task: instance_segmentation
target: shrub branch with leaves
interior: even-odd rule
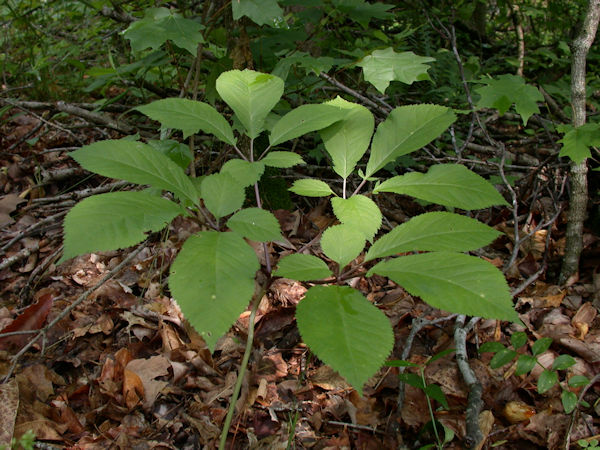
[[[176,98],[162,99],[137,109],[165,127],[182,130],[184,137],[203,131],[234,148],[239,158],[224,162],[218,173],[190,179],[183,171],[189,160],[173,149],[172,143],[109,140],[90,144],[70,154],[83,167],[98,174],[154,188],[149,190],[101,194],[81,201],[66,216],[63,261],[82,253],[123,248],[143,241],[146,232],[157,231],[179,215],[194,215],[206,228],[188,238],[171,267],[168,287],[183,313],[213,351],[218,339],[227,332],[255,295],[255,279],[261,263],[247,240],[265,243],[281,239],[281,230],[275,215],[262,208],[257,184],[266,166],[285,169],[304,162],[298,154],[274,150],[279,144],[318,130],[332,163],[332,170],[343,179],[341,193],[320,179],[299,179],[289,189],[299,195],[314,197],[331,197],[331,206],[339,224],[328,227],[322,234],[320,244],[324,258],[298,252],[280,259],[273,274],[267,251],[266,284],[275,276],[307,282],[335,278],[335,282],[310,286],[295,312],[302,339],[321,360],[340,373],[361,394],[364,383],[382,366],[393,347],[393,331],[388,318],[359,291],[343,284],[348,271],[365,267],[367,276],[386,276],[431,305],[450,312],[518,322],[506,281],[500,271],[489,262],[466,253],[491,243],[500,233],[479,221],[451,212],[430,212],[415,217],[378,237],[383,215],[371,196],[384,192],[406,195],[450,208],[473,210],[507,203],[489,182],[463,166],[451,164],[434,165],[427,173],[412,172],[387,179],[373,178],[389,163],[434,141],[457,119],[451,109],[429,103],[396,107],[374,132],[374,118],[367,108],[338,97],[322,104],[305,104],[280,117],[269,131],[269,146],[256,149],[256,139],[265,131],[267,116],[283,96],[284,82],[276,76],[247,70],[221,73],[215,85],[220,96],[230,106],[249,141],[248,149],[238,147],[231,123],[207,103]],[[346,183],[368,151],[366,168],[357,172],[362,180],[352,193]],[[254,185],[258,207],[243,208],[246,188]],[[362,264],[354,263],[368,244],[369,248]],[[161,190],[172,193],[172,200],[160,194]],[[363,192],[363,188],[373,185],[371,192]]]

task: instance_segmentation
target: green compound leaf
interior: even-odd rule
[[[193,158],[193,156],[189,146],[178,142],[174,140],[167,139],[165,140],[148,140],[146,143],[156,150],[168,157],[180,167],[185,170],[190,164]]]
[[[479,349],[480,354],[481,353],[490,352],[495,353],[505,349],[506,347],[500,343],[498,342],[494,342],[490,341],[482,344]]]
[[[395,5],[380,3],[381,2],[370,3],[364,0],[333,0],[333,6],[341,12],[349,16],[350,19],[360,24],[364,29],[368,28],[369,23],[372,18],[383,19],[389,19],[395,17],[388,10],[392,9]]]
[[[219,173],[204,177],[201,184],[201,193],[206,207],[217,219],[225,216],[241,208],[245,198],[244,187],[239,184],[237,180],[227,173]]]
[[[180,199],[189,199],[193,204],[198,204],[197,192],[194,186],[181,168],[167,157],[150,146],[139,142],[120,140],[105,140],[88,145],[69,154],[85,169],[107,177],[120,179],[139,184],[148,184],[154,187],[173,192]]]
[[[362,232],[350,225],[341,224],[330,227],[323,232],[321,239],[321,247],[326,256],[339,264],[340,270],[344,267],[351,261],[357,257],[363,249],[365,244],[365,236]]]
[[[489,78],[480,79],[480,82],[488,85],[475,90],[482,97],[477,104],[477,108],[493,108],[498,110],[502,116],[514,103],[516,112],[521,116],[524,126],[532,115],[540,112],[536,102],[544,102],[543,96],[535,86],[526,84],[522,77],[509,74],[505,74],[499,76],[496,80]]]
[[[411,196],[428,202],[440,204],[449,207],[454,207],[469,210],[485,208],[494,205],[507,205],[507,203],[495,188],[485,179],[461,165],[453,164],[440,164],[434,166],[425,174],[414,172],[392,178],[383,182],[373,190],[374,193],[383,192],[390,192]]]
[[[499,368],[509,363],[517,356],[517,352],[510,348],[506,348],[494,354],[494,356],[490,361],[490,368],[495,369]]]
[[[533,355],[537,356],[543,353],[548,350],[551,345],[554,339],[547,337],[544,338],[541,338],[535,341],[532,346],[531,350]]]
[[[235,0],[231,2],[232,8],[233,19],[238,21],[241,17],[245,16],[249,17],[252,21],[259,25],[265,25],[276,26],[283,21],[283,11],[279,6],[276,0]]]
[[[524,375],[530,372],[534,368],[537,363],[537,359],[534,356],[523,354],[518,357],[517,362],[517,366],[515,371],[515,375],[519,376]]]
[[[216,85],[217,91],[224,101],[229,105],[245,128],[250,138],[256,138],[263,130],[266,117],[282,96],[284,87],[284,83],[279,77],[246,69],[242,71],[236,70],[224,72],[217,78]]]
[[[347,110],[338,107],[329,103],[323,104],[308,104],[300,106],[292,110],[283,116],[274,126],[269,137],[270,146],[274,146],[313,131],[319,130],[343,119],[347,114]]]
[[[366,254],[365,261],[405,252],[420,251],[445,251],[464,252],[474,250],[487,245],[502,233],[474,219],[449,212],[430,212],[412,218],[408,221],[396,227],[376,241]]]
[[[449,410],[449,406],[445,395],[442,390],[440,386],[436,384],[429,384],[423,389],[426,396],[432,398],[442,405],[445,409]]]
[[[64,222],[64,246],[62,262],[75,256],[91,252],[113,250],[129,247],[142,241],[148,236],[144,233],[158,231],[184,211],[179,205],[166,199],[143,192],[114,192],[97,195],[84,199],[73,207],[66,216]]]
[[[564,354],[566,355],[559,355],[554,361],[552,365],[552,370],[565,370],[572,366],[576,364],[575,360],[572,356],[568,355]]]
[[[576,408],[578,400],[576,394],[570,391],[563,390],[561,396],[561,400],[564,410],[565,414],[569,414]]]
[[[144,18],[131,24],[124,33],[125,38],[129,39],[132,49],[137,52],[148,48],[157,49],[169,39],[177,46],[186,50],[195,57],[196,55],[198,43],[205,42],[200,31],[203,27],[200,23],[179,16],[171,13],[167,8],[150,8],[146,10]]]
[[[216,342],[231,326],[248,305],[254,292],[254,276],[259,267],[259,263],[253,250],[239,234],[228,232],[223,233],[210,231],[195,234],[186,241],[171,267],[169,281],[170,290],[185,316],[193,327],[201,334],[209,348],[213,351]]]
[[[265,165],[270,167],[283,168],[289,168],[299,164],[305,164],[305,163],[301,156],[297,154],[292,152],[282,151],[271,151],[260,161]]]
[[[582,375],[575,375],[568,379],[568,385],[571,387],[577,388],[586,386],[590,381],[588,378]]]
[[[564,144],[563,145],[558,156],[568,157],[577,164],[580,164],[582,161],[591,156],[590,146],[600,146],[600,124],[594,123],[587,123],[577,128],[569,127],[562,139],[557,142]]]
[[[330,277],[332,274],[325,262],[316,256],[304,254],[292,254],[282,258],[279,262],[277,270],[272,275],[302,281],[316,280]]]
[[[362,232],[367,240],[371,241],[381,226],[382,222],[382,215],[378,206],[369,198],[362,195],[355,195],[347,199],[343,199],[338,197],[332,197],[331,202],[335,216],[339,219],[341,223],[354,228]]]
[[[552,388],[552,387],[558,383],[558,375],[555,371],[549,370],[544,370],[540,375],[538,379],[537,388],[538,393],[542,394],[546,392]]]
[[[246,208],[233,215],[227,222],[228,227],[237,233],[248,239],[260,242],[267,242],[282,239],[280,227],[279,223],[276,218],[272,213],[259,208]]]
[[[359,292],[347,286],[314,286],[307,291],[305,297],[297,306],[296,313],[298,328],[304,341],[319,358],[338,372],[362,395],[362,386],[382,366],[393,347],[393,332],[388,318]]]
[[[289,190],[299,195],[311,197],[323,197],[328,196],[334,194],[330,187],[324,182],[320,180],[312,179],[301,179],[299,180],[295,180],[292,186]]]
[[[163,127],[182,130],[184,138],[201,131],[212,134],[220,140],[231,145],[235,145],[236,143],[231,126],[223,116],[218,113],[216,109],[206,103],[180,98],[167,98],[142,106],[135,108],[152,119],[160,122]]]
[[[435,58],[418,56],[412,52],[408,52],[396,53],[391,47],[383,50],[375,50],[372,54],[365,57],[356,64],[364,69],[363,70],[365,80],[371,83],[377,90],[383,94],[389,85],[391,81],[400,81],[409,85],[416,81],[430,80],[427,71],[430,67],[424,63],[435,61]]]
[[[527,343],[528,337],[527,339],[527,334],[524,332],[514,332],[511,336],[510,340],[512,345],[514,349],[518,349],[525,345]]]
[[[519,322],[518,314],[514,310],[508,286],[501,272],[491,264],[479,258],[459,253],[443,252],[429,253],[405,256],[376,264],[366,275],[370,276],[375,273],[390,278],[413,295],[421,297],[424,301],[437,308],[454,313]]]
[[[233,159],[226,162],[222,167],[220,172],[229,174],[233,177],[237,184],[243,187],[252,186],[260,179],[264,171],[264,164],[262,161],[256,162],[250,162],[239,159]]]
[[[334,105],[346,110],[347,114],[343,120],[332,125],[320,131],[320,134],[326,149],[332,159],[334,171],[343,178],[347,178],[354,170],[357,163],[365,153],[369,146],[374,128],[374,118],[370,111],[362,105],[355,104],[347,101],[338,96],[325,104],[330,105]]]
[[[456,115],[448,108],[442,106],[429,104],[419,104],[398,107],[393,110],[385,121],[379,125],[374,135],[371,150],[371,154],[367,164],[365,178],[369,178],[380,169],[400,156],[422,148],[440,135],[456,120]]]

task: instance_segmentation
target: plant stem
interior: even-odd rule
[[[254,331],[254,322],[257,310],[265,290],[264,285],[256,292],[252,302],[251,311],[248,328],[248,335],[245,350],[236,382],[233,393],[231,398],[229,407],[220,438],[219,450],[225,450],[228,432],[230,428],[236,404],[238,399],[252,349],[253,345]]]

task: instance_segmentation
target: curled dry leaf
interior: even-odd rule
[[[583,340],[587,334],[589,330],[590,326],[596,317],[597,311],[595,307],[591,303],[587,302],[581,305],[581,306],[573,317],[571,321],[578,333],[577,338]]]
[[[535,409],[531,406],[521,401],[509,401],[505,406],[502,411],[503,416],[512,424],[520,423],[530,419],[530,418],[536,414]]]

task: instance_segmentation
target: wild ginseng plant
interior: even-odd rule
[[[218,93],[233,111],[249,146],[239,148],[230,122],[207,103],[176,98],[162,99],[137,109],[165,127],[182,130],[184,138],[202,130],[233,148],[239,157],[225,162],[219,172],[193,179],[186,176],[184,169],[192,158],[184,146],[172,141],[151,141],[144,143],[125,139],[96,142],[70,154],[83,167],[98,174],[154,188],[138,191],[100,194],[81,201],[66,215],[63,261],[83,253],[124,248],[143,241],[146,232],[160,230],[178,215],[195,215],[206,229],[188,237],[170,269],[169,286],[184,315],[202,336],[211,351],[253,299],[260,262],[249,241],[266,243],[282,239],[280,227],[274,214],[262,208],[257,184],[266,166],[285,169],[304,162],[298,154],[273,150],[283,143],[313,131],[319,131],[335,173],[342,178],[340,191],[319,179],[297,179],[290,190],[302,196],[331,197],[331,206],[339,223],[324,230],[320,242],[323,258],[301,252],[281,258],[272,274],[270,258],[262,270],[270,277],[284,277],[306,282],[310,287],[297,308],[297,324],[305,344],[324,362],[343,375],[357,391],[381,367],[393,346],[393,330],[387,317],[360,292],[342,282],[362,266],[369,267],[366,276],[377,275],[388,277],[416,296],[434,306],[450,312],[514,321],[518,320],[504,275],[487,261],[466,253],[493,242],[499,232],[474,219],[449,212],[430,212],[415,217],[375,239],[382,224],[382,213],[371,197],[382,192],[401,194],[447,207],[470,210],[505,204],[503,197],[486,180],[461,165],[445,164],[435,165],[426,173],[413,172],[383,180],[373,178],[380,170],[400,156],[416,151],[440,136],[457,117],[449,108],[428,103],[398,107],[374,130],[374,118],[366,108],[338,97],[322,104],[303,104],[274,121],[265,120],[283,95],[284,83],[278,77],[248,70],[223,72],[215,83]],[[365,171],[357,170],[362,183],[351,193],[346,182],[370,147]],[[258,207],[243,208],[246,188],[254,185]],[[271,122],[268,147],[256,148],[257,139]],[[368,244],[368,250],[361,264],[354,262]],[[368,185],[375,185],[370,193],[361,191]],[[174,201],[161,194],[168,190]]]

